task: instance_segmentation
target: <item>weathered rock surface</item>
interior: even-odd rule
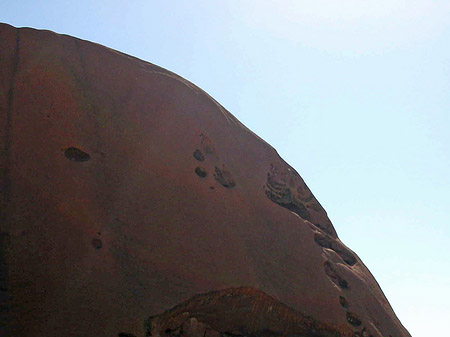
[[[1,170],[0,217],[0,336],[118,336],[201,337],[240,336],[410,336],[398,320],[374,278],[356,255],[340,241],[326,213],[297,172],[281,159],[274,149],[250,131],[208,95],[191,83],[165,69],[95,44],[55,33],[25,28],[19,29],[2,24],[0,28],[0,166]]]

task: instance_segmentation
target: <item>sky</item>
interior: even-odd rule
[[[184,77],[210,94],[250,129],[274,147],[283,158],[298,171],[327,212],[342,241],[357,253],[376,278],[400,320],[413,337],[440,336],[450,314],[450,219],[448,208],[450,201],[450,19],[450,1],[410,0],[298,0],[148,1],[53,1],[0,1],[0,21],[19,27],[46,29],[99,43],[166,68]]]

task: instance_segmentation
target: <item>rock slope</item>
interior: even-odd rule
[[[205,92],[186,80],[162,68],[99,45],[64,35],[0,24],[0,304],[0,335],[44,337],[76,336],[197,337],[242,336],[342,336],[405,337],[409,335],[398,320],[374,278],[355,253],[340,241],[325,211],[295,170],[282,160],[274,149],[249,130]]]

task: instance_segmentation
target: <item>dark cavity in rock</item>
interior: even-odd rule
[[[94,238],[91,242],[92,246],[96,249],[101,249],[103,245],[102,241],[100,239]]]
[[[315,226],[328,234],[332,235],[331,224],[327,224],[323,225],[319,223],[315,223],[312,225],[316,225]]]
[[[352,325],[356,327],[360,326],[362,323],[362,321],[354,314],[350,312],[347,312],[346,314],[346,318],[349,324],[350,323]]]
[[[216,166],[215,169],[214,178],[223,186],[227,188],[232,188],[236,185],[234,180],[232,177],[230,172],[224,168],[220,169],[220,168]]]
[[[330,249],[334,251],[342,258],[344,262],[351,266],[353,266],[357,261],[354,255],[345,247],[339,242],[335,239],[325,234],[321,233],[315,233],[314,237],[314,241],[319,245],[325,248]]]
[[[291,187],[284,181],[282,179],[278,180],[275,174],[269,172],[268,174],[266,188],[265,192],[267,197],[272,201],[285,208],[293,212],[302,218],[306,220],[310,220],[310,215],[307,209],[304,204],[297,199],[292,191]]]
[[[349,306],[347,301],[345,297],[341,296],[339,298],[340,305],[344,308],[348,308],[348,306]]]
[[[90,160],[90,155],[77,148],[73,147],[71,147],[65,150],[65,157],[69,159],[70,160],[78,162],[85,162]]]
[[[196,149],[193,154],[193,156],[196,160],[200,161],[204,161],[205,159],[205,158],[201,151],[197,149]]]
[[[337,273],[335,269],[334,269],[329,261],[324,262],[324,268],[325,272],[330,279],[337,285],[342,289],[346,290],[350,288],[349,287],[348,282],[339,275]]]
[[[195,172],[199,177],[204,178],[207,176],[207,173],[205,168],[201,167],[197,167],[195,170]]]

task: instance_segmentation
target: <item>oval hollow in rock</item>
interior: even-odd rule
[[[342,289],[345,290],[349,289],[349,285],[347,281],[340,276],[333,267],[329,261],[324,262],[324,268],[325,272],[327,275],[331,280],[333,282],[337,285]]]
[[[196,149],[193,154],[193,156],[196,160],[200,161],[204,161],[205,159],[204,155],[203,154],[200,150]]]
[[[103,245],[102,241],[100,239],[94,238],[91,242],[92,246],[96,249],[101,249]]]
[[[327,235],[320,233],[314,233],[314,240],[316,243],[324,248],[331,249],[336,253],[342,258],[344,262],[351,266],[355,265],[357,261],[353,254],[351,252],[335,239]]]
[[[199,177],[204,178],[207,176],[207,173],[205,168],[201,167],[197,167],[195,170],[195,172]]]
[[[345,297],[341,296],[339,296],[339,300],[342,307],[344,308],[348,308],[349,306],[348,302]]]
[[[90,160],[90,155],[87,153],[79,149],[74,147],[69,147],[71,148],[67,148],[64,153],[66,158],[67,158],[70,160],[78,162],[85,162]]]
[[[223,187],[229,188],[233,188],[236,184],[230,173],[225,167],[221,168],[220,168],[216,166],[215,169],[214,177],[218,183],[219,182]]]
[[[346,312],[346,318],[348,322],[349,323],[354,326],[356,327],[361,325],[362,323],[362,321],[354,314],[350,312]]]

